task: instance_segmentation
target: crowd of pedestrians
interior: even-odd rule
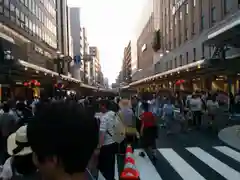
[[[35,179],[58,180],[68,179],[75,180],[89,180],[98,179],[99,171],[106,180],[114,180],[115,155],[124,155],[127,144],[131,144],[134,148],[136,144],[145,150],[152,159],[156,159],[156,139],[158,136],[158,123],[163,122],[162,127],[167,128],[167,134],[174,134],[172,128],[176,123],[180,125],[181,131],[186,132],[192,129],[201,129],[203,114],[207,114],[209,118],[209,126],[211,127],[216,118],[216,115],[220,106],[216,93],[210,93],[196,92],[192,94],[184,95],[179,93],[171,94],[153,94],[150,96],[133,96],[128,99],[117,97],[94,97],[70,98],[62,97],[39,99],[35,99],[31,101],[26,101],[6,102],[2,104],[0,115],[0,123],[2,164],[0,174],[0,179],[5,180],[16,179],[15,177],[26,179]],[[142,151],[139,155],[145,158],[145,154]]]

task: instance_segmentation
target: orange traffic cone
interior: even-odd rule
[[[124,164],[129,163],[135,164],[135,162],[134,158],[133,153],[126,153],[125,160],[124,162],[126,163]]]
[[[136,168],[135,164],[128,162],[130,163],[126,163],[124,167],[124,169],[120,177],[121,180],[139,180],[139,173]]]
[[[126,149],[126,153],[133,153],[133,150],[131,145],[128,145]]]

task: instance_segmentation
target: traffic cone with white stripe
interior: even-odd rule
[[[125,163],[124,169],[122,173],[120,178],[122,179],[120,180],[139,180],[139,173],[136,167],[134,157],[132,151],[132,147],[130,146],[128,146],[126,150]]]

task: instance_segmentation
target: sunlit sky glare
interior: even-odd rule
[[[135,28],[138,22],[145,0],[68,0],[69,7],[81,7],[81,18],[83,26],[87,28],[87,34],[90,45],[97,46],[100,52],[100,60],[104,76],[108,78],[110,83],[114,82],[121,68],[123,56],[124,47],[127,45],[129,40],[134,36]]]

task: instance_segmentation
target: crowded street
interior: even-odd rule
[[[239,39],[240,23],[240,0],[79,0],[0,0],[0,180],[240,180],[240,43]]]

